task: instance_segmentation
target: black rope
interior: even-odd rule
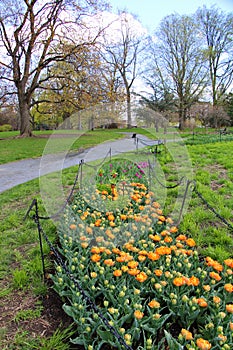
[[[169,189],[173,189],[179,186],[183,183],[183,181],[185,178],[185,176],[182,177],[179,182],[178,182],[174,185],[167,186],[162,183],[158,178],[155,171],[154,170],[149,160],[148,159],[150,169],[152,170],[153,175],[159,184],[164,188]]]
[[[30,206],[29,210],[31,211],[33,207],[34,204],[35,208],[35,214],[33,218],[37,226],[38,235],[39,235],[40,250],[42,262],[43,276],[45,281],[46,270],[45,269],[45,263],[43,249],[42,236],[43,232],[42,228],[40,224],[39,213],[38,208],[38,204],[37,200],[34,199],[31,206]],[[29,215],[29,212],[28,213]]]
[[[184,208],[184,207],[186,200],[188,192],[188,190],[191,184],[195,184],[194,183],[192,180],[188,180],[187,179],[186,184],[184,195],[182,200],[182,204],[180,210],[179,216],[177,222],[176,221],[176,225],[177,227],[180,223],[182,216]]]
[[[80,172],[84,163],[84,162],[83,158],[79,163],[79,165],[77,173],[71,190],[69,194],[61,208],[54,214],[50,216],[45,217],[43,216],[39,216],[39,219],[41,219],[45,220],[57,218],[65,209],[68,204],[69,204],[72,197],[77,183],[79,178]],[[25,219],[27,216],[26,214]]]
[[[114,149],[112,153],[112,157],[113,156],[120,154],[131,154],[129,153],[134,154],[135,154],[135,150],[130,150],[126,152],[127,151],[119,151],[116,149]],[[116,152],[114,155],[113,152]]]
[[[113,326],[111,326],[108,320],[101,312],[97,306],[91,299],[82,287],[80,283],[73,275],[68,268],[63,259],[51,242],[44,231],[40,223],[40,217],[38,213],[38,208],[37,201],[38,200],[34,199],[25,217],[27,217],[33,208],[34,206],[35,208],[35,213],[32,218],[33,218],[35,223],[37,224],[37,228],[40,235],[42,234],[51,251],[52,252],[57,263],[63,268],[64,272],[68,275],[70,279],[75,285],[78,289],[84,299],[91,308],[92,308],[102,321],[103,323],[115,337],[122,346],[127,350],[133,350],[130,346],[126,344],[124,339],[122,337]],[[43,271],[44,269],[44,264],[43,266]],[[42,255],[43,257],[43,253],[42,251]]]
[[[163,145],[164,145],[164,142],[161,140],[148,140],[137,138],[137,140],[143,144],[143,145],[148,146]]]
[[[210,205],[202,195],[197,189],[196,185],[195,183],[194,190],[194,191],[197,195],[199,197],[209,210],[213,212],[217,218],[218,218],[226,225],[227,225],[230,230],[233,230],[233,225],[232,225],[223,217]]]
[[[111,148],[110,148],[103,160],[98,164],[93,165],[86,163],[84,163],[85,165],[91,168],[97,168],[99,167],[104,163],[108,156],[110,156],[111,159]]]

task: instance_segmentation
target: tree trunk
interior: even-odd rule
[[[179,129],[182,130],[184,129],[185,123],[185,117],[184,112],[181,108],[179,111]]]
[[[129,90],[127,90],[127,127],[130,128],[132,127],[132,123],[131,110],[131,95]]]
[[[23,137],[28,137],[32,136],[32,127],[30,121],[30,108],[26,98],[25,99],[25,94],[19,92],[18,95],[19,110],[20,118],[20,136]]]
[[[179,108],[179,129],[182,130],[184,129],[185,125],[186,118],[186,114],[184,106],[183,100],[180,96],[179,99],[180,97]]]
[[[154,127],[157,133],[159,132],[159,124],[157,118],[154,122]]]

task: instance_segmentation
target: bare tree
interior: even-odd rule
[[[197,11],[197,22],[199,26],[201,36],[204,36],[205,44],[205,51],[209,66],[209,75],[211,83],[212,100],[213,106],[215,106],[233,82],[233,48],[232,44],[233,40],[233,13],[226,14],[214,7],[207,9],[205,6]]]
[[[187,115],[187,111],[190,107],[202,94],[206,86],[206,82],[207,71],[205,63],[205,58],[201,50],[199,41],[197,35],[198,31],[194,20],[188,16],[181,16],[177,14],[173,14],[164,18],[161,23],[157,35],[157,40],[153,45],[153,50],[151,56],[151,66],[157,75],[157,84],[155,79],[150,83],[155,84],[154,89],[160,89],[165,86],[167,92],[176,99],[176,105],[179,116],[179,128],[183,129]]]
[[[175,109],[175,101],[174,94],[170,93],[169,81],[166,77],[162,75],[162,71],[160,69],[157,65],[158,63],[156,57],[156,53],[151,46],[151,48],[149,52],[150,58],[154,57],[150,62],[150,64],[146,70],[147,75],[143,77],[149,90],[140,95],[141,99],[140,103],[145,106],[157,112],[162,113],[165,118],[168,114]],[[151,61],[153,61],[153,65],[151,67]]]
[[[122,12],[119,16],[120,25],[119,29],[114,38],[114,41],[108,42],[110,41],[106,40],[105,47],[105,61],[119,72],[124,85],[125,92],[126,96],[127,110],[127,124],[129,128],[132,124],[131,105],[131,95],[132,87],[138,74],[139,66],[138,64],[139,56],[143,49],[143,36],[138,34],[132,24],[132,16],[125,12]]]
[[[73,12],[70,11],[74,2],[67,0],[51,0],[47,1],[37,0],[15,0],[14,2],[7,0],[1,0],[0,7],[0,45],[1,51],[0,66],[4,68],[4,73],[0,78],[6,82],[10,93],[16,93],[18,98],[19,111],[20,117],[20,132],[21,136],[31,136],[30,111],[32,104],[32,98],[35,91],[44,81],[45,76],[42,77],[42,72],[45,72],[54,61],[61,61],[66,59],[71,53],[67,52],[58,51],[59,44],[64,38],[74,44],[77,37],[75,31],[71,34],[73,26],[76,25],[76,31],[78,30],[77,25],[81,23],[81,16],[86,14],[91,10],[95,10],[97,1],[91,0],[81,0],[77,6],[72,7]],[[72,45],[72,52],[84,42]],[[86,38],[85,43],[90,45],[90,39]],[[50,79],[48,74],[46,79]]]

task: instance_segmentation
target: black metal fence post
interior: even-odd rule
[[[83,174],[83,169],[84,159],[81,159],[81,160],[79,164],[80,170],[80,189],[82,189]]]
[[[188,189],[190,185],[193,182],[189,180],[187,180],[186,185],[186,186],[183,198],[181,207],[177,223],[176,222],[177,227],[180,223],[183,212],[184,207],[188,191]]]
[[[39,237],[40,250],[41,256],[42,265],[43,277],[44,282],[45,280],[46,273],[45,271],[45,267],[44,254],[43,250],[42,235],[42,229],[40,223],[38,207],[38,203],[36,199],[35,202],[35,211],[34,220],[37,226],[38,233]]]

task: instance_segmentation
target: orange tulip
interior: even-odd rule
[[[69,228],[73,230],[76,229],[77,226],[74,224],[72,224],[68,227],[71,227]]]
[[[191,238],[189,238],[186,240],[186,244],[190,247],[192,247],[196,246],[196,242]]]
[[[118,269],[113,271],[113,275],[116,277],[120,277],[122,275],[122,271]]]
[[[139,275],[138,273],[136,277],[135,277],[137,281],[139,281],[141,283],[145,281],[148,277],[145,272],[140,272]]]
[[[91,249],[91,253],[95,254],[99,254],[101,251],[100,247],[92,247]]]
[[[176,240],[181,241],[186,241],[187,237],[185,235],[179,234],[181,235],[177,236]]]
[[[172,226],[170,229],[170,233],[176,233],[178,230],[179,229],[175,226]]]
[[[120,252],[121,252],[119,248],[114,247],[112,250],[113,253],[116,254],[120,254]],[[106,234],[107,232],[109,230],[106,230]],[[110,229],[109,231],[111,232]]]
[[[97,262],[100,261],[101,257],[99,254],[93,254],[91,258],[91,259],[93,262]]]
[[[233,268],[233,259],[228,259],[224,260],[224,262],[228,267]]]
[[[92,234],[93,232],[92,228],[88,226],[86,227],[86,231],[88,234]]]
[[[163,271],[159,269],[155,269],[157,270],[154,270],[155,275],[159,277],[163,274]]]
[[[135,276],[139,274],[140,272],[140,270],[135,268],[133,269],[128,269],[127,273],[128,271],[128,275],[129,274],[133,276]]]
[[[142,262],[146,260],[146,256],[144,255],[138,255],[138,259],[141,263]]]
[[[161,214],[158,218],[159,221],[165,222],[166,220],[167,219],[163,216]]]
[[[133,260],[128,262],[128,267],[132,269],[135,269],[139,264],[139,263]]]
[[[182,328],[181,333],[182,336],[187,340],[192,340],[193,338],[192,333],[191,332],[187,330]]]
[[[149,237],[151,239],[156,242],[159,242],[161,239],[162,238],[158,235],[154,235],[150,234]]]
[[[160,206],[161,205],[157,202],[153,202],[152,205],[154,208],[159,208]]]
[[[214,296],[213,299],[214,303],[218,304],[222,301],[221,300],[218,296]]]
[[[142,319],[144,315],[144,313],[139,310],[135,310],[134,314],[135,318],[140,319]]]
[[[211,349],[211,343],[210,343],[206,340],[205,340],[202,338],[198,338],[196,342],[197,345],[199,349],[203,350],[207,350]]]
[[[220,281],[221,280],[221,276],[217,273],[214,272],[210,272],[209,274],[211,278],[215,279],[216,281]]]
[[[149,307],[152,308],[159,308],[160,307],[160,303],[159,302],[155,300],[151,300],[148,304]]]
[[[175,286],[179,286],[178,287],[186,284],[184,277],[176,277],[175,279],[174,277],[173,283]]]
[[[156,253],[150,252],[149,251],[148,255],[147,255],[150,260],[155,261],[159,259],[160,257],[160,255]]]
[[[205,299],[203,298],[199,298],[197,299],[197,303],[198,303],[200,307],[207,307],[208,305]]]
[[[110,266],[114,266],[115,264],[115,262],[111,259],[106,259],[105,261],[104,259],[104,264]]]
[[[232,293],[233,291],[233,285],[229,283],[227,284],[226,285],[225,283],[224,288],[227,292]]]
[[[190,279],[189,277],[189,280],[187,284],[189,285],[198,286],[200,282],[198,278],[194,276],[193,275]]]
[[[156,248],[156,253],[160,255],[170,255],[171,253],[171,248],[169,247],[163,246],[159,246],[161,247]]]
[[[110,221],[114,221],[115,218],[113,214],[109,214],[108,217],[109,222]]]
[[[97,219],[94,224],[97,228],[98,227],[101,225],[101,219]]]
[[[145,250],[141,250],[137,253],[140,255],[144,255],[147,256],[148,254],[149,253]]]
[[[167,243],[172,243],[173,239],[171,238],[173,237],[167,236],[164,238],[164,242]]]
[[[228,313],[233,313],[233,304],[227,304],[226,307],[226,311],[230,312]]]
[[[88,247],[88,243],[86,242],[82,242],[81,245],[82,248],[86,249]]]

